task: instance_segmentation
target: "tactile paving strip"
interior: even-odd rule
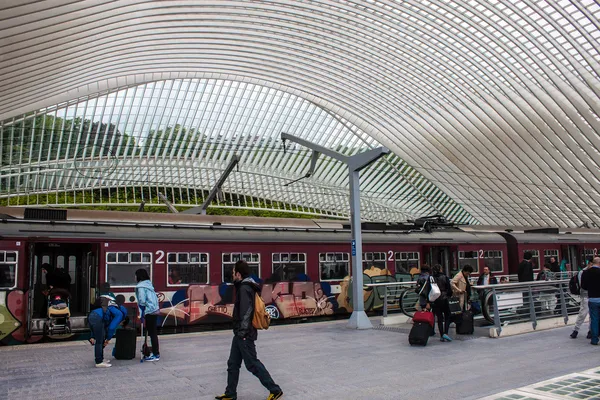
[[[571,374],[538,383],[524,387],[500,393],[483,398],[486,400],[559,400],[571,399],[594,400],[600,400],[600,367],[577,373]]]

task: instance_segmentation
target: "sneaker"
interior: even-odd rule
[[[277,393],[270,393],[268,397],[267,396],[267,400],[274,400],[279,399],[283,396],[283,392],[281,391]]]
[[[444,339],[449,342],[453,341],[451,340],[453,339],[446,334],[445,334],[441,337]]]
[[[144,362],[150,362],[159,361],[160,359],[160,355],[154,356],[156,355],[151,354],[150,356],[144,358]]]
[[[587,335],[587,339],[591,339],[592,337],[591,331],[588,331]]]
[[[236,400],[236,397],[231,395],[223,394],[224,395],[215,396],[215,399],[218,400]]]
[[[572,339],[576,339],[578,335],[578,331],[573,331],[570,336]]]
[[[98,368],[108,368],[112,366],[109,361],[103,361],[103,362],[95,364],[95,367]]]
[[[442,342],[446,342],[446,341],[443,336],[442,338],[441,336],[440,341]]]

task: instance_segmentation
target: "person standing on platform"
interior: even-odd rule
[[[531,252],[527,251],[524,254],[524,258],[522,262],[518,265],[518,282],[530,282],[534,281],[533,265],[531,261],[532,256]],[[528,289],[523,292],[523,306],[528,306],[530,301],[529,293]]]
[[[586,267],[581,271],[578,272],[578,277],[580,289],[580,307],[579,311],[574,328],[574,330],[571,334],[570,337],[574,339],[578,337],[578,332],[583,324],[589,312],[588,298],[588,294],[586,290],[581,287],[581,280],[583,272],[591,267],[593,259],[588,258]],[[587,339],[591,339],[591,330],[588,331]]]
[[[560,272],[560,268],[559,263],[558,263],[556,258],[554,257],[550,257],[550,271],[554,273],[558,273]]]
[[[439,297],[433,302],[433,308],[437,321],[440,337],[440,341],[445,342],[451,342],[452,338],[448,335],[450,323],[450,311],[448,303],[448,297],[451,296],[452,292],[449,278],[443,273],[441,265],[437,264],[433,266],[433,276],[437,285],[441,293]]]
[[[127,311],[122,305],[118,305],[113,298],[109,298],[105,295],[104,299],[105,301],[104,306],[99,307],[91,311],[88,317],[88,322],[91,332],[90,343],[94,346],[95,362],[97,368],[106,368],[111,367],[110,361],[104,359],[104,349],[115,334],[117,327],[121,324],[125,327],[129,322],[129,318],[127,315]]]
[[[421,310],[431,310],[431,304],[429,303],[428,296],[431,288],[429,279],[430,275],[430,269],[429,265],[425,264],[421,266],[421,267],[419,276],[417,280],[416,291],[419,296],[419,306]]]
[[[150,356],[144,358],[144,361],[148,361],[152,362],[160,360],[160,355],[157,329],[157,321],[160,310],[159,311],[158,299],[147,270],[142,268],[135,271],[137,283],[135,291],[138,303],[141,313],[141,321],[144,325],[151,339],[152,353]]]
[[[259,286],[250,276],[250,270],[246,261],[240,260],[234,265],[233,276],[235,291],[235,300],[233,314],[233,331],[234,335],[231,346],[230,355],[227,363],[228,369],[227,386],[223,395],[215,396],[216,400],[237,400],[237,387],[239,379],[239,374],[242,361],[250,372],[258,378],[263,386],[268,389],[270,393],[267,400],[273,400],[280,399],[283,395],[281,388],[275,383],[267,370],[257,357],[255,342],[257,338],[257,331],[252,322],[254,314],[255,295],[259,292]]]
[[[590,317],[591,339],[591,345],[598,345],[599,341],[600,319],[600,257],[594,257],[592,266],[584,271],[582,274],[581,283],[581,288],[588,292],[588,304]]]
[[[470,287],[469,278],[473,271],[473,267],[469,265],[465,265],[461,271],[457,273],[451,281],[451,286],[454,297],[455,296],[459,299],[461,310],[470,309],[469,298],[470,300]]]

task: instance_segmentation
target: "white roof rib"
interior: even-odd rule
[[[199,203],[235,152],[241,152],[242,161],[223,189],[231,195],[214,206],[279,209],[337,216],[347,216],[347,179],[344,166],[322,157],[315,176],[286,187],[284,183],[306,173],[311,153],[294,145],[284,154],[277,136],[282,130],[351,154],[384,144],[394,153],[362,172],[364,218],[393,220],[438,213],[464,223],[577,226],[600,216],[600,199],[591,188],[599,184],[600,110],[600,6],[594,0],[508,0],[430,1],[426,0],[184,1],[83,1],[53,0],[31,3],[9,0],[0,4],[0,129],[1,133],[0,200],[10,198],[12,203],[99,204],[113,203],[136,204],[143,199],[152,202],[158,192],[165,190],[176,205]],[[148,134],[163,131],[161,138]]]

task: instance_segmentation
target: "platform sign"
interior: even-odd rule
[[[356,242],[357,241],[353,240],[351,242],[351,254],[352,256],[356,256]]]

